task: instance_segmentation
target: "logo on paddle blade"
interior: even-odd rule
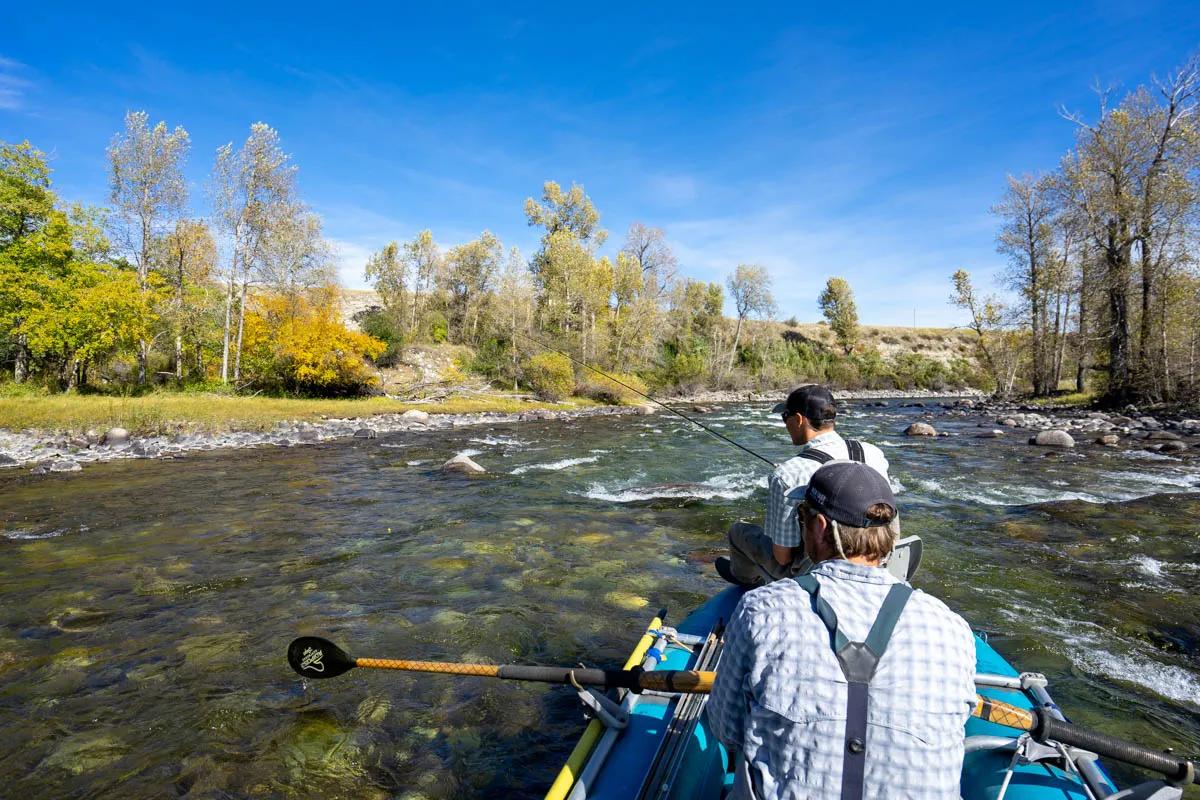
[[[324,652],[319,649],[311,647],[306,647],[300,660],[300,665],[301,669],[308,670],[315,672],[324,672],[324,666],[322,661]]]

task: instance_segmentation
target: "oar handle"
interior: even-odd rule
[[[977,694],[973,716],[1004,726],[1026,731],[1038,742],[1054,741],[1093,752],[1100,756],[1147,769],[1163,775],[1175,783],[1200,783],[1200,771],[1194,763],[1186,759],[1096,731],[1082,728],[1058,719],[1041,709],[1024,709]]]

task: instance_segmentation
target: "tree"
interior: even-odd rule
[[[445,268],[440,275],[440,285],[448,294],[451,327],[460,342],[474,341],[482,304],[492,286],[504,257],[504,250],[498,239],[488,231],[484,231],[478,239],[452,248],[445,256]]]
[[[737,314],[735,334],[730,350],[727,371],[732,370],[744,321],[750,315],[771,316],[776,309],[770,290],[771,279],[765,268],[758,265],[738,265],[733,274],[727,278],[727,286],[734,303]]]
[[[666,291],[674,277],[677,267],[677,258],[667,243],[662,229],[648,227],[639,222],[635,222],[630,226],[621,252],[642,272],[642,280],[648,291],[657,296]]]
[[[39,233],[50,221],[56,198],[50,188],[50,173],[45,154],[35,148],[27,141],[14,145],[0,141],[0,254],[20,244],[28,246],[26,239]],[[29,369],[29,353],[26,335],[13,332],[11,346],[13,351],[14,381],[19,384],[26,380]],[[7,330],[15,332],[21,323],[20,310],[22,305],[10,294],[11,305],[7,314]],[[15,271],[17,262],[10,257],[7,261],[9,268]],[[13,282],[8,288],[13,289],[17,285]],[[0,315],[4,315],[4,309],[0,308]]]
[[[546,229],[544,239],[559,233],[567,233],[586,246],[593,247],[602,246],[607,237],[607,231],[599,227],[600,214],[585,193],[583,187],[575,184],[565,193],[555,181],[548,181],[543,184],[542,204],[531,198],[526,198],[525,212],[529,225]]]
[[[257,122],[252,125],[250,134],[241,148],[235,151],[231,142],[218,148],[212,179],[212,205],[218,227],[230,240],[230,260],[226,274],[225,320],[223,333],[221,378],[224,383],[229,381],[231,348],[233,352],[233,380],[239,380],[247,291],[261,262],[269,233],[292,203],[295,192],[295,167],[280,147],[278,133],[265,123]],[[237,306],[235,330],[234,310]]]
[[[1007,337],[1002,328],[1004,306],[994,297],[980,298],[976,295],[968,273],[960,268],[952,276],[954,291],[950,298],[952,304],[967,311],[971,318],[969,326],[977,335],[977,345],[988,374],[994,385],[996,396],[1006,396],[1011,393],[1017,369],[1016,346],[1011,337]]]
[[[205,309],[203,303],[204,291],[217,269],[217,250],[215,240],[209,227],[203,220],[185,220],[177,221],[173,231],[158,242],[155,262],[170,289],[172,300],[167,316],[174,338],[172,369],[178,382],[182,382],[184,377],[184,340],[189,339],[196,343],[197,355],[195,362],[199,370],[199,330]]]
[[[190,144],[188,133],[181,126],[170,132],[161,120],[151,129],[147,112],[140,111],[126,113],[124,133],[115,136],[109,148],[111,198],[123,222],[119,232],[125,248],[132,256],[136,266],[139,291],[147,295],[154,240],[162,233],[163,226],[179,213],[186,203],[187,189],[183,174],[183,166]],[[138,384],[146,383],[149,342],[143,338],[138,347]]]
[[[411,318],[409,326],[410,335],[417,335],[419,312],[427,302],[427,298],[422,298],[422,291],[427,292],[442,267],[442,255],[429,230],[423,230],[410,242],[402,245],[402,260],[404,267],[412,277],[412,289]]]
[[[399,242],[392,241],[370,256],[365,268],[365,277],[370,282],[383,303],[384,310],[391,318],[392,324],[402,327],[406,316],[407,264],[401,259]]]
[[[818,299],[820,309],[837,337],[839,344],[848,356],[852,353],[858,338],[858,314],[851,287],[847,281],[839,277],[832,277],[827,280],[826,285]]]
[[[1157,94],[1143,87],[1128,95],[1117,108],[1109,108],[1107,94],[1101,91],[1099,119],[1089,124],[1078,114],[1063,114],[1077,125],[1076,147],[1061,164],[1067,196],[1078,216],[1084,220],[1088,245],[1099,257],[1097,275],[1107,299],[1105,313],[1108,365],[1107,402],[1117,405],[1132,401],[1161,399],[1170,388],[1165,384],[1165,366],[1154,359],[1154,303],[1162,296],[1163,259],[1178,251],[1173,243],[1186,232],[1182,221],[1195,206],[1195,172],[1199,154],[1196,119],[1200,100],[1200,54],[1156,85]],[[1140,305],[1130,302],[1133,291],[1140,291]],[[1137,338],[1133,335],[1135,321],[1139,324]]]
[[[1039,397],[1049,394],[1058,387],[1053,380],[1053,357],[1057,350],[1057,339],[1050,330],[1050,301],[1053,293],[1058,287],[1054,270],[1053,228],[1056,212],[1051,179],[1025,175],[1020,178],[1008,177],[1006,190],[1000,202],[992,208],[992,213],[1000,217],[1002,225],[997,238],[997,251],[1009,257],[1011,267],[1008,277],[1008,284],[1018,291],[1029,316],[1032,353],[1032,392]]]

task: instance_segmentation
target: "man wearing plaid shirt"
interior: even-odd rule
[[[894,544],[896,505],[887,481],[866,465],[841,461],[822,466],[811,478],[800,509],[804,546],[815,565],[808,575],[778,581],[746,593],[733,613],[706,713],[713,732],[734,756],[736,776],[733,798],[843,798],[958,798],[965,724],[974,701],[975,644],[967,623],[934,597],[912,589],[878,565]]]
[[[795,514],[796,503],[788,495],[804,488],[811,476],[822,464],[831,459],[860,460],[887,478],[889,464],[880,449],[871,444],[848,441],[835,431],[836,406],[831,392],[824,386],[813,384],[791,391],[785,402],[774,406],[773,413],[780,413],[793,444],[802,446],[800,453],[777,467],[770,477],[768,485],[769,493],[763,526],[740,521],[734,523],[729,530],[730,558],[717,558],[715,566],[719,574],[729,582],[744,585],[758,585],[805,572],[812,565],[804,556]]]

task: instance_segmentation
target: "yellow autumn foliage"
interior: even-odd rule
[[[377,381],[364,360],[377,357],[387,348],[385,343],[367,334],[351,330],[341,323],[337,287],[326,287],[304,294],[265,294],[256,296],[246,314],[244,340],[243,373],[261,388],[307,394],[360,394]]]

